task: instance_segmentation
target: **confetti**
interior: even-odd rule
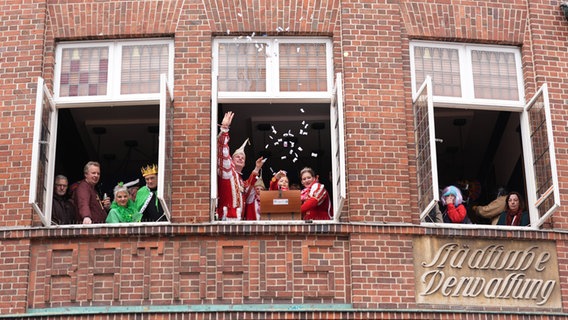
[[[301,21],[305,18],[302,17],[300,17],[299,21]]]
[[[276,141],[281,142],[284,140],[281,138],[280,138]]]
[[[274,138],[270,135],[269,136],[269,137],[272,141]]]
[[[274,142],[274,146],[278,146],[279,144],[278,140],[277,142]]]
[[[317,153],[311,153],[311,156],[315,158],[319,156],[318,155]]]
[[[284,137],[288,137],[290,135],[288,133],[284,133],[283,135]]]
[[[288,142],[286,141],[284,141],[283,144],[284,147],[288,147]]]
[[[297,153],[294,153],[294,154],[296,158],[299,157]]]
[[[301,52],[300,51],[300,47],[297,47],[297,53]]]
[[[301,129],[300,128],[299,134],[302,135],[303,134],[303,130]]]
[[[294,164],[297,160],[297,158],[295,158],[291,161],[293,161]]]
[[[265,149],[267,149],[269,145],[270,144],[266,144]]]
[[[236,14],[240,17],[242,17],[242,14],[240,13]]]
[[[289,31],[290,28],[288,27],[286,27],[285,31]]]
[[[301,147],[296,148],[299,150],[297,151],[303,151],[303,148]]]
[[[294,148],[295,143],[294,142],[290,142],[292,148]]]
[[[274,174],[274,171],[272,167],[269,167],[270,171]]]
[[[305,113],[305,110],[302,108],[300,108],[301,113]],[[303,124],[306,122],[304,121],[301,123]]]
[[[287,158],[287,157],[285,155],[280,158],[283,160]]]
[[[284,29],[279,26],[279,27],[276,28],[277,33],[278,32],[282,32]]]
[[[290,150],[289,154],[292,155],[293,154],[293,150]]]
[[[227,34],[228,36],[230,34],[230,30],[228,28],[226,32]]]

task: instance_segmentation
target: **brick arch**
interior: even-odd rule
[[[226,33],[261,32],[271,34],[281,34],[285,35],[287,30],[296,34],[331,34],[337,26],[339,20],[340,0],[323,0],[289,1],[285,0],[269,1],[254,0],[250,1],[241,1],[239,6],[225,1],[211,1],[209,5],[210,11],[207,12],[207,17],[211,24],[212,33]]]
[[[403,24],[408,32],[409,37],[429,38],[491,42],[499,43],[522,44],[525,36],[527,13],[526,7],[512,4],[508,8],[501,5],[497,7],[487,7],[447,4],[404,2],[400,4]]]
[[[88,3],[78,0],[60,0],[58,1],[49,1],[48,8],[49,21],[55,38],[76,39],[98,37],[103,36],[107,38],[114,36],[118,37],[126,35],[135,36],[173,34],[177,27],[184,0],[158,1],[152,1],[144,0],[124,2],[105,1]]]

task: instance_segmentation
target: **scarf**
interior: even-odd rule
[[[522,212],[519,207],[519,209],[517,211],[513,211],[509,209],[507,209],[507,211],[506,224],[509,225],[519,226],[521,221]]]
[[[111,205],[111,209],[113,209],[117,211],[119,216],[120,222],[140,222],[142,215],[137,211],[136,210],[134,204],[132,200],[128,200],[127,206],[125,207],[118,205],[114,200]]]

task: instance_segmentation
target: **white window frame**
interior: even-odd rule
[[[344,129],[343,90],[342,73],[337,73],[334,81],[332,72],[333,68],[331,46],[331,39],[308,38],[295,39],[281,38],[261,38],[259,42],[276,44],[281,43],[310,43],[315,41],[327,43],[327,57],[328,91],[323,93],[313,92],[288,92],[282,93],[274,92],[270,93],[246,92],[218,92],[218,43],[235,42],[235,38],[222,37],[213,41],[212,95],[211,100],[211,133],[210,148],[211,152],[210,167],[210,218],[213,222],[218,198],[217,167],[217,138],[219,129],[217,124],[219,103],[258,102],[270,101],[276,103],[313,102],[330,102],[330,110],[332,165],[334,195],[332,200],[333,206],[333,220],[316,220],[315,223],[333,223],[338,222],[346,197],[346,183]],[[304,221],[273,221],[262,220],[252,222],[247,220],[246,223],[272,224],[282,223],[286,224],[295,223],[304,223]],[[272,74],[267,71],[271,76],[266,80],[280,83],[277,74]],[[215,223],[235,224],[235,221],[215,221]],[[270,60],[272,55],[268,54],[266,59]],[[267,88],[275,86],[267,86]]]
[[[469,107],[473,109],[485,109],[489,106],[495,107],[502,111],[511,111],[520,112],[524,107],[524,99],[525,95],[523,82],[521,53],[519,48],[509,46],[487,45],[478,45],[425,41],[410,41],[410,63],[412,79],[411,84],[413,94],[416,94],[420,86],[416,83],[415,70],[416,72],[414,51],[415,47],[454,49],[458,51],[460,70],[461,97],[437,96],[433,94],[433,101],[436,107],[461,108]],[[517,78],[518,100],[506,100],[484,99],[474,98],[473,73],[472,74],[471,52],[474,50],[492,52],[501,52],[512,53],[515,58],[517,74]],[[432,84],[435,86],[435,79]]]
[[[520,113],[523,158],[525,162],[525,183],[527,187],[527,200],[530,219],[530,228],[537,229],[560,207],[559,187],[555,153],[553,132],[547,86],[545,82],[527,104],[523,103],[503,107],[499,104],[490,103],[494,100],[483,100],[486,104],[479,102],[475,103],[475,109],[494,111],[511,111]],[[533,147],[535,143],[532,139],[530,111],[537,102],[541,103],[544,114],[544,124],[546,128],[551,177],[547,177],[550,182],[549,188],[537,195],[537,180],[534,162]],[[431,84],[431,78],[428,76],[417,92],[413,92],[413,104],[423,92],[427,89],[429,127],[430,151],[435,157],[436,152],[433,107],[471,108],[472,100],[463,99],[453,102],[451,106],[447,106],[448,100],[437,99],[429,88]],[[433,207],[433,203],[438,200],[439,195],[435,194],[431,198],[419,199],[419,203],[429,203],[421,209],[420,218],[422,224],[431,225],[433,224],[422,220]],[[467,224],[435,224],[442,227],[477,228],[491,228],[496,226]],[[437,160],[433,156],[431,171],[433,189],[438,191],[437,170]],[[552,204],[545,214],[539,215],[537,208],[551,198]],[[471,77],[469,83],[462,82],[462,86],[472,86]],[[497,226],[501,228],[528,228],[526,227]],[[414,83],[414,71],[411,67],[413,83]],[[519,85],[519,91],[525,92],[521,89],[525,85]],[[443,44],[436,44],[442,47]],[[418,177],[420,183],[421,177]]]
[[[122,47],[130,45],[168,45],[168,82],[173,84],[174,41],[171,39],[159,39],[136,39],[108,41],[72,41],[59,43],[56,48],[54,84],[54,99],[59,106],[67,105],[80,104],[84,106],[97,105],[112,103],[135,103],[140,104],[149,103],[160,99],[160,93],[140,94],[120,94],[121,82],[122,52]],[[62,59],[62,50],[66,49],[81,48],[92,48],[94,47],[105,47],[109,49],[108,73],[107,86],[107,94],[103,96],[84,96],[60,97],[60,86]]]
[[[217,76],[219,72],[219,44],[232,44],[239,43],[246,44],[253,43],[260,46],[265,50],[266,64],[266,92],[218,91],[217,92],[219,102],[227,103],[234,102],[241,102],[245,99],[260,102],[265,102],[274,101],[274,99],[282,99],[288,102],[329,102],[333,86],[333,55],[331,39],[315,37],[314,38],[276,37],[249,37],[218,37],[213,40],[213,68],[212,73]],[[279,67],[279,44],[290,44],[291,43],[303,44],[318,43],[322,43],[326,45],[326,53],[327,91],[296,91],[292,92],[288,91],[282,92],[279,90],[280,86]]]
[[[36,99],[36,106],[32,152],[32,160],[30,178],[30,187],[29,202],[45,226],[51,226],[52,203],[54,188],[54,176],[56,149],[58,109],[62,107],[55,102],[41,76],[38,80]],[[173,151],[172,153],[173,137],[173,93],[172,86],[167,82],[167,77],[164,73],[160,78],[160,92],[157,100],[148,100],[148,104],[159,104],[160,116],[158,162],[158,182],[157,197],[161,204],[169,222],[149,222],[150,224],[161,223],[171,223],[171,211],[172,178],[171,174]],[[48,103],[47,109],[51,112],[47,117],[49,124],[48,134],[42,134],[42,124],[44,108],[44,103]],[[41,158],[42,144],[49,149],[44,160]],[[38,192],[40,188],[44,190],[40,193],[44,196],[38,199]],[[41,167],[45,168],[41,177]],[[78,224],[69,226],[82,226]],[[114,226],[123,224],[113,224]]]

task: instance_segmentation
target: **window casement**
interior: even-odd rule
[[[412,83],[412,92],[416,93],[428,75],[432,78],[433,101],[437,107],[451,107],[456,105],[463,106],[469,105],[476,106],[497,106],[509,109],[522,108],[524,99],[520,50],[514,47],[496,46],[488,46],[420,41],[413,41],[410,46],[411,70],[413,78]]]
[[[173,92],[171,87],[173,59],[173,40],[128,40],[107,42],[76,42],[59,44],[56,50],[57,64],[55,82],[56,95],[52,94],[42,78],[38,79],[31,168],[29,201],[45,226],[52,226],[51,216],[54,176],[70,170],[79,175],[76,180],[69,179],[69,185],[82,179],[82,166],[90,159],[101,163],[101,178],[106,175],[105,193],[112,194],[112,189],[119,181],[128,182],[124,180],[126,172],[139,176],[141,165],[158,163],[158,183],[157,196],[169,221],[171,221],[171,198],[172,182]],[[79,144],[60,143],[70,136],[78,136]],[[80,169],[66,167],[61,159],[78,164]],[[105,133],[104,141],[98,136],[98,145],[95,135]],[[82,159],[79,155],[81,149],[86,154]],[[67,113],[72,115],[68,117],[61,116]],[[146,138],[145,134],[156,138]],[[66,132],[71,128],[74,132]]]
[[[436,43],[417,41],[411,43],[413,95],[414,134],[416,143],[417,189],[421,221],[431,221],[429,215],[439,199],[440,179],[451,180],[440,171],[451,171],[458,168],[452,177],[454,181],[469,176],[483,176],[486,171],[511,171],[502,182],[524,180],[515,186],[520,190],[514,190],[526,195],[531,228],[538,229],[559,206],[560,202],[553,135],[547,85],[543,84],[529,102],[525,104],[521,75],[520,52],[519,48],[505,47]],[[451,145],[451,137],[437,135],[438,128],[442,131],[452,130],[453,136],[459,136],[459,145]],[[498,163],[505,162],[503,158],[518,158],[520,170],[513,171],[514,164],[498,167]],[[494,165],[490,170],[475,161],[475,155],[481,155],[485,162]],[[499,150],[515,144],[519,144],[518,153],[512,148],[505,150],[506,156],[500,156]],[[451,163],[457,158],[456,154],[465,156],[454,168]],[[493,132],[488,141],[480,143],[486,131]],[[509,121],[494,122],[493,115]],[[464,135],[462,129],[466,124],[471,126]],[[491,145],[496,146],[493,150],[489,150]],[[490,181],[499,180],[494,177]],[[425,63],[429,59],[435,60]]]
[[[82,42],[66,42],[58,45],[56,51],[56,65],[54,85],[54,98],[58,104],[73,103],[96,103],[146,101],[159,99],[160,89],[160,74],[166,74],[170,82],[173,78],[173,41],[162,39],[149,39],[147,40],[134,40]]]
[[[312,167],[320,177],[332,198],[333,216],[331,221],[338,221],[346,195],[343,114],[343,84],[341,74],[333,75],[331,40],[327,38],[243,37],[220,37],[213,40],[211,150],[211,219],[213,221],[217,203],[217,136],[219,132],[218,124],[226,111],[233,111],[235,115],[230,131],[231,138],[230,147],[232,153],[247,137],[251,140],[243,177],[247,177],[255,158],[262,156],[268,158],[261,172],[266,187],[274,172],[285,169],[292,183],[299,182],[299,172],[304,166]],[[291,140],[296,149],[283,149],[283,144],[277,145],[282,138]],[[275,223],[262,220],[257,223]]]
[[[213,55],[215,60],[213,73],[217,76],[217,90],[218,98],[222,101],[245,99],[293,99],[300,101],[309,100],[329,101],[330,95],[333,85],[332,47],[330,40],[323,38],[289,38],[249,37],[236,38],[220,37],[214,40]]]

